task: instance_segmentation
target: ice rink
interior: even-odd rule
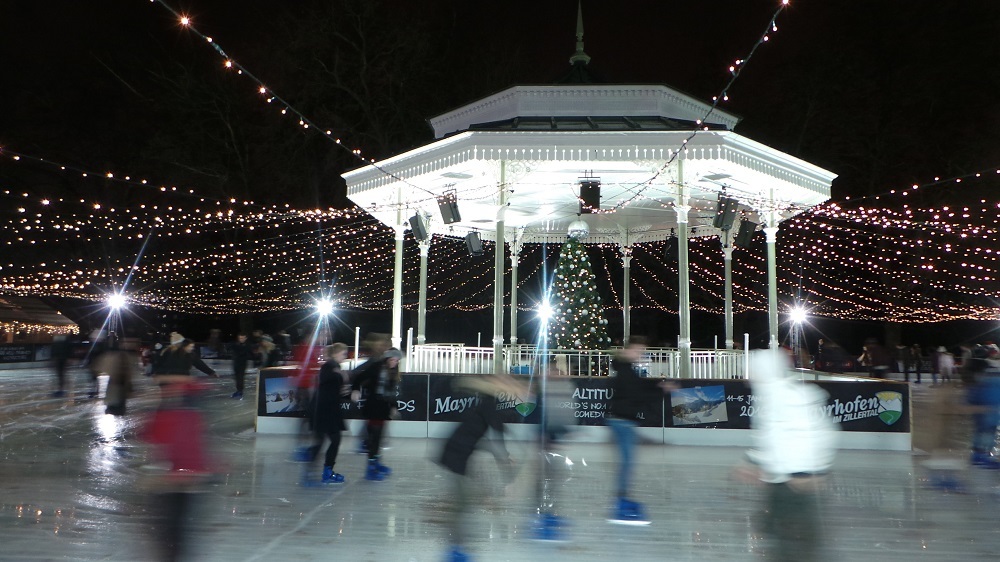
[[[249,382],[246,401],[231,400],[232,380],[225,376],[218,380],[207,379],[212,388],[206,400],[213,449],[221,467],[221,476],[204,487],[191,533],[193,560],[234,561],[338,560],[364,562],[444,560],[449,541],[444,523],[451,506],[447,476],[433,461],[441,444],[440,440],[391,438],[382,460],[395,471],[384,483],[362,480],[365,457],[356,453],[357,438],[345,438],[336,470],[346,475],[346,484],[315,488],[300,487],[301,465],[289,461],[295,438],[253,433],[255,383]],[[157,404],[157,389],[142,376],[126,417],[105,416],[103,401],[86,399],[85,372],[74,371],[75,392],[63,399],[50,398],[53,375],[46,369],[0,370],[0,559],[14,561],[155,560],[157,478],[151,476],[149,450],[136,436],[137,428]],[[646,527],[622,527],[607,523],[616,466],[611,444],[570,444],[564,451],[573,464],[558,492],[558,511],[570,521],[566,543],[540,543],[531,540],[536,451],[526,442],[511,442],[509,448],[522,469],[512,486],[503,487],[491,455],[478,454],[474,462],[474,511],[468,515],[469,550],[475,560],[546,561],[569,560],[767,560],[768,550],[754,524],[763,490],[734,481],[729,475],[744,453],[738,448],[642,445],[633,496],[646,504],[653,523]],[[918,456],[905,452],[841,451],[821,497],[821,512],[830,561],[990,560],[1000,557],[998,471],[966,470],[967,493],[947,493],[929,487]],[[914,391],[915,407],[935,391],[925,385]]]

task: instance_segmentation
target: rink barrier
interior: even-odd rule
[[[463,344],[421,344],[408,347],[402,364],[404,372],[419,373],[463,374],[491,374],[494,370],[494,349],[490,347],[468,347]],[[602,376],[608,374],[615,350],[547,350],[543,352],[535,345],[520,344],[504,346],[502,361],[505,372],[516,374],[528,374],[538,371],[541,357],[547,355],[560,370],[571,376]],[[690,353],[691,377],[700,379],[723,378],[745,378],[746,366],[746,355],[742,350],[720,349],[691,349]],[[647,348],[641,361],[637,363],[637,367],[650,377],[678,378],[680,374],[681,352],[675,348]]]
[[[659,443],[683,445],[751,446],[751,421],[757,410],[757,402],[748,381],[736,379],[672,379],[678,388],[649,403],[649,407],[638,415],[638,428],[643,440]],[[830,395],[825,412],[833,417],[840,429],[839,446],[845,449],[911,450],[910,385],[900,382],[858,379],[854,380],[805,381],[820,387]],[[466,375],[408,373],[402,375],[397,396],[399,418],[390,424],[392,435],[399,437],[437,438],[447,437],[476,399],[474,395],[453,389],[453,382]],[[612,392],[609,377],[561,377],[549,386],[550,414],[574,426],[569,441],[596,442],[608,440],[608,432],[603,426],[608,401]],[[304,394],[295,389],[295,379],[288,370],[264,369],[258,376],[256,431],[260,433],[296,433],[302,430]],[[507,422],[512,439],[535,439],[541,412],[540,406],[515,396],[501,396],[498,405]],[[361,432],[361,402],[345,404],[343,413],[353,434]],[[535,390],[539,381],[529,376],[516,376]]]

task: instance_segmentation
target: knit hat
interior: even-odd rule
[[[185,339],[184,336],[176,332],[171,332],[169,340],[171,345],[176,345],[181,343]]]
[[[401,359],[403,356],[402,352],[398,349],[394,348],[391,348],[383,354],[383,358],[388,359],[390,358]]]

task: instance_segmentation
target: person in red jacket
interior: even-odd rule
[[[140,434],[143,439],[154,446],[154,457],[164,466],[165,471],[161,476],[154,504],[159,509],[162,522],[159,539],[164,560],[182,560],[188,557],[186,539],[187,532],[186,524],[194,507],[195,499],[202,483],[212,474],[214,464],[210,459],[206,443],[206,425],[203,413],[198,405],[199,396],[206,388],[194,379],[186,382],[175,382],[170,385],[174,392],[164,400]]]

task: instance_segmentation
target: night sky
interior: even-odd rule
[[[196,186],[202,194],[300,206],[347,206],[339,173],[358,165],[347,152],[263,102],[253,83],[223,68],[220,56],[160,5],[145,0],[24,2],[0,1],[0,48],[4,52],[0,121],[0,147],[88,169],[127,170],[173,184]],[[1000,25],[1000,4],[986,0],[961,2],[797,0],[777,19],[778,29],[756,53],[732,89],[724,109],[744,117],[736,132],[838,173],[833,199],[878,193],[1000,165],[1000,108],[995,37]],[[425,119],[512,85],[553,83],[567,73],[575,42],[575,0],[514,1],[491,3],[445,0],[419,2],[390,0],[265,2],[189,1],[169,3],[284,99],[368,157],[382,158],[433,140]],[[759,0],[638,1],[582,1],[591,72],[609,83],[662,83],[709,101],[729,80],[728,65],[749,53],[778,4]],[[99,191],[126,204],[151,195],[118,193],[107,183],[67,177],[44,169],[15,169],[0,159],[0,184],[44,196]],[[920,203],[931,205],[997,196],[996,180],[924,190]]]

